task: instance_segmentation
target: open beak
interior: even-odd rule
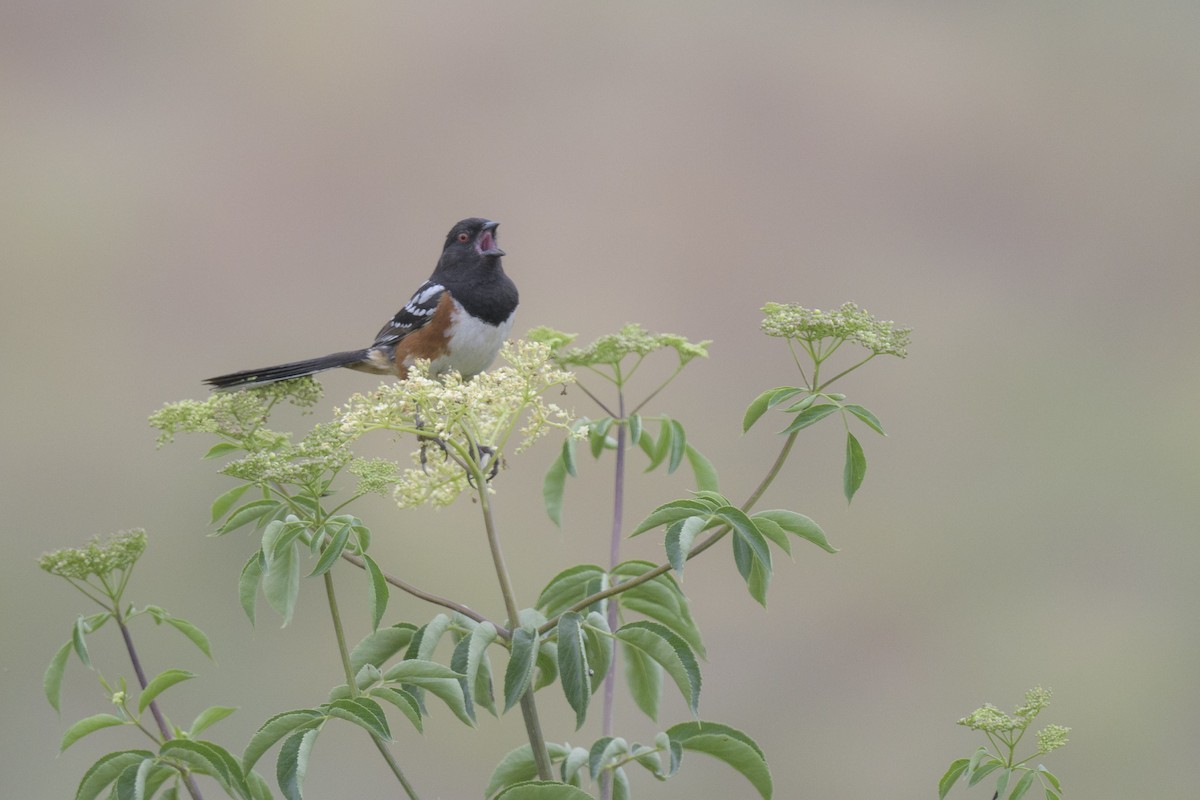
[[[506,255],[505,251],[499,248],[496,241],[496,230],[499,224],[498,222],[488,222],[483,228],[477,239],[476,246],[482,256],[495,256],[497,257]]]

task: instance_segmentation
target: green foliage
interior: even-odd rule
[[[150,417],[161,444],[184,432],[216,437],[205,458],[224,461],[217,471],[237,482],[213,501],[209,517],[217,535],[251,532],[254,549],[241,567],[237,592],[246,616],[255,623],[259,593],[285,626],[292,620],[305,581],[323,582],[343,668],[325,695],[273,716],[254,733],[239,757],[199,735],[235,711],[231,706],[209,705],[185,731],[169,725],[157,705],[196,673],[172,666],[144,679],[127,623],[141,616],[175,629],[211,659],[211,641],[198,627],[158,606],[126,607],[121,597],[147,539],[141,531],[43,557],[42,568],[65,579],[103,608],[79,618],[42,677],[44,693],[56,710],[71,654],[93,671],[87,639],[110,622],[120,627],[138,675],[136,691],[98,675],[116,712],[93,714],[67,727],[60,748],[107,728],[137,732],[153,741],[152,749],[110,752],[85,772],[78,797],[198,797],[197,776],[213,782],[229,797],[260,799],[272,793],[255,768],[273,750],[275,783],[285,798],[300,798],[314,749],[327,724],[346,726],[375,744],[407,796],[417,796],[388,744],[425,729],[431,706],[443,706],[462,724],[473,727],[480,709],[501,717],[520,704],[528,741],[501,760],[484,791],[487,798],[555,800],[632,798],[638,777],[664,782],[679,772],[686,752],[703,753],[734,769],[765,799],[774,791],[763,750],[747,734],[720,723],[699,720],[705,646],[680,580],[688,562],[728,538],[730,559],[753,599],[764,606],[775,571],[773,549],[793,557],[793,538],[837,553],[816,521],[790,508],[755,510],[761,497],[780,474],[798,434],[826,418],[840,417],[848,432],[843,487],[849,500],[862,486],[867,461],[850,422],[884,434],[876,415],[827,387],[877,354],[903,355],[907,334],[848,305],[830,314],[770,303],[763,331],[787,339],[805,385],[776,387],[756,396],[742,418],[744,432],[772,411],[786,415],[779,454],[750,498],[737,502],[721,492],[716,468],[697,446],[708,428],[647,408],[687,365],[708,357],[708,344],[628,325],[586,347],[569,347],[575,336],[543,328],[504,348],[506,364],[467,381],[454,374],[434,380],[423,363],[415,365],[405,381],[358,396],[300,438],[268,429],[271,413],[281,402],[309,409],[321,395],[315,381],[302,379],[168,405]],[[617,476],[610,563],[564,566],[544,585],[533,607],[522,608],[501,555],[501,528],[490,504],[505,469],[533,440],[557,432],[562,438],[544,478],[541,497],[550,520],[562,527],[568,478],[590,491],[589,463],[611,460]],[[479,509],[504,606],[488,615],[423,589],[372,552],[372,531],[348,506],[366,494],[391,492],[399,507],[447,504],[466,494]],[[686,496],[658,505],[628,535],[662,532],[663,562],[619,559],[627,459],[636,453],[639,470],[689,482]],[[598,691],[620,673],[638,709],[657,721],[668,677],[692,717],[658,732],[647,745],[617,735],[610,693]],[[534,694],[556,683],[579,731],[591,715],[601,719],[602,734],[586,747],[545,741]],[[357,457],[354,444],[377,430],[412,442],[408,461]],[[367,604],[354,616],[362,630],[354,644],[335,598],[335,581],[365,581]],[[396,590],[438,607],[427,621],[393,620],[389,597]],[[868,357],[822,383],[821,367],[845,341],[868,348]],[[575,386],[600,408],[595,418],[574,415],[544,398]],[[999,770],[981,757],[952,768],[953,780]],[[630,392],[661,354],[669,362],[635,400]]]
[[[939,781],[939,800],[946,797],[953,787],[962,780],[973,787],[995,772],[995,797],[1017,800],[1025,796],[1035,781],[1039,781],[1047,800],[1058,800],[1063,796],[1060,780],[1040,763],[1034,768],[1026,765],[1033,759],[1067,744],[1069,728],[1051,724],[1036,732],[1037,751],[1019,760],[1015,755],[1018,743],[1039,713],[1047,707],[1052,695],[1051,690],[1037,686],[1025,693],[1025,701],[1010,716],[988,703],[959,720],[957,724],[984,733],[991,747],[980,747],[969,757],[954,760]],[[1016,778],[1009,794],[1009,784]]]

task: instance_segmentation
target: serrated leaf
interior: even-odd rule
[[[832,546],[828,541],[825,534],[818,524],[810,518],[802,514],[784,509],[771,509],[758,512],[753,515],[753,519],[764,518],[772,521],[786,531],[810,542],[830,553],[835,553],[839,550]]]
[[[711,511],[710,507],[700,500],[680,499],[659,506],[649,515],[631,532],[630,538],[660,526],[669,524],[693,516],[702,515],[706,518],[710,515]]]
[[[492,714],[496,716],[491,679],[491,669],[487,654],[487,648],[499,637],[493,623],[483,622],[473,628],[470,638],[467,653],[466,683],[470,686],[475,700]]]
[[[561,764],[560,773],[563,782],[576,786],[580,785],[583,768],[588,765],[588,751],[580,747],[573,747]]]
[[[589,749],[589,772],[593,780],[599,779],[603,770],[615,762],[625,757],[629,752],[629,744],[624,738],[609,736],[604,736],[594,742]]]
[[[262,552],[266,555],[262,584],[265,597],[273,609],[283,617],[283,625],[286,626],[291,620],[299,590],[299,581],[300,575],[299,560],[294,539],[285,547],[277,548],[278,541],[287,535],[286,530],[287,524],[278,520],[269,524],[263,538]]]
[[[563,783],[543,781],[528,781],[508,787],[497,796],[497,800],[592,800],[592,795],[585,793],[580,789]]]
[[[195,673],[180,669],[168,669],[155,676],[140,693],[138,703],[138,710],[139,716],[157,696],[170,687],[186,680],[196,677]]]
[[[631,696],[640,710],[652,720],[657,719],[658,708],[661,701],[663,682],[663,669],[647,653],[635,648],[626,648],[624,655],[624,669],[626,681]]]
[[[770,772],[761,749],[751,738],[741,731],[718,723],[706,722],[686,722],[671,727],[666,731],[673,741],[678,741],[684,750],[706,753],[723,761],[745,777],[765,800],[772,798],[773,788]]]
[[[370,696],[376,698],[387,701],[397,708],[413,725],[418,732],[423,732],[423,722],[419,702],[410,692],[392,687],[380,686],[372,688],[369,692]]]
[[[210,741],[177,738],[163,743],[159,750],[160,757],[184,762],[193,770],[215,777],[228,794],[241,798],[250,798],[250,790],[239,762],[224,748]]]
[[[164,615],[161,620],[175,628],[188,638],[197,648],[209,658],[212,658],[210,641],[205,633],[189,621],[169,615]]]
[[[766,390],[756,397],[749,405],[744,413],[743,422],[743,432],[748,431],[762,416],[768,409],[768,403],[771,397],[782,386],[777,388]]]
[[[425,690],[442,700],[458,719],[468,725],[474,726],[475,720],[473,709],[468,708],[460,681],[465,675],[435,662],[407,659],[388,669],[384,675],[385,680],[415,687]]]
[[[557,624],[557,660],[560,676],[560,681],[569,706],[576,712],[576,731],[581,727],[586,718],[586,714],[591,695],[591,683],[581,630],[582,617],[577,613],[564,613]]]
[[[411,623],[401,623],[394,626],[377,630],[362,639],[352,650],[350,656],[352,671],[356,674],[367,664],[380,668],[385,662],[410,645],[417,630]]]
[[[861,446],[856,437],[847,431],[846,460],[844,470],[844,493],[849,503],[862,484],[866,471],[866,460]]]
[[[647,440],[642,448],[650,458],[650,463],[644,472],[650,472],[659,466],[668,455],[672,436],[672,421],[669,417],[663,416],[660,421],[659,435],[651,446]]]
[[[100,713],[82,719],[73,724],[64,734],[60,742],[59,753],[63,752],[75,742],[87,735],[101,729],[127,724],[125,720],[112,714]]]
[[[549,518],[557,526],[562,527],[562,510],[566,479],[568,472],[564,461],[561,457],[552,461],[544,476],[542,491],[544,507]]]
[[[697,488],[701,490],[718,491],[718,478],[715,468],[708,459],[691,445],[687,444],[685,448],[685,453],[694,476]]]
[[[223,535],[253,522],[257,522],[267,516],[279,511],[283,506],[279,501],[272,499],[259,499],[244,504],[230,514],[226,520],[216,531],[216,535]]]
[[[378,630],[379,625],[388,603],[390,592],[386,579],[377,563],[365,552],[360,555],[364,562],[368,579],[368,602],[370,611],[372,631]]]
[[[785,530],[771,519],[754,514],[750,517],[756,528],[763,537],[777,546],[787,554],[791,555],[790,541]]]
[[[1035,779],[1035,773],[1031,771],[1025,771],[1017,783],[1012,792],[1009,796],[1009,800],[1020,800],[1028,791]]]
[[[351,523],[343,523],[336,531],[329,542],[322,551],[320,558],[308,577],[314,577],[328,572],[341,556],[348,543],[352,528]]]
[[[391,741],[392,737],[383,710],[376,701],[369,698],[359,697],[335,700],[328,705],[328,713],[330,717],[336,717],[350,722],[361,727],[383,741]]]
[[[697,713],[701,682],[699,667],[692,650],[682,638],[665,626],[654,622],[638,621],[626,625],[615,632],[616,638],[627,645],[627,653],[629,648],[640,650],[661,666],[677,685],[693,713]]]
[[[236,707],[216,706],[210,706],[204,710],[197,716],[188,730],[189,735],[193,737],[217,722],[227,717],[236,711]]]
[[[822,404],[812,406],[798,413],[791,423],[782,430],[780,434],[789,434],[797,432],[818,422],[838,410],[839,406],[835,404]]]
[[[1061,792],[1061,787],[1059,779],[1040,763],[1037,767],[1037,771],[1043,775],[1056,791]]]
[[[939,781],[938,790],[939,800],[943,800],[949,792],[953,786],[966,771],[969,765],[969,759],[962,758],[954,761],[943,775]]]
[[[847,404],[842,407],[855,416],[881,435],[886,435],[881,423],[875,415],[867,409],[860,405],[854,404]]]
[[[580,564],[564,570],[553,577],[542,590],[536,602],[536,607],[548,616],[555,616],[594,592],[592,586],[598,586],[607,580],[607,572],[599,566],[591,564]]]
[[[605,448],[611,443],[607,433],[614,421],[610,416],[602,419],[591,422],[588,426],[587,431],[590,449],[593,458],[599,458]]]
[[[43,676],[43,690],[48,701],[55,710],[60,713],[61,688],[65,670],[66,663],[72,650],[73,643],[69,641],[62,645],[51,660]]]
[[[1002,769],[997,779],[995,793],[998,797],[1002,797],[1007,789],[1007,785],[1011,777],[1012,773],[1012,769]]]
[[[686,433],[681,423],[672,419],[669,423],[671,431],[668,446],[668,464],[667,473],[672,475],[682,462],[687,449]]]
[[[667,558],[673,569],[676,573],[682,576],[694,539],[704,529],[707,517],[693,516],[678,521],[668,526],[664,542]]]
[[[511,751],[502,759],[493,772],[485,789],[485,798],[491,798],[505,788],[525,782],[537,777],[537,768],[530,745],[526,744]],[[569,752],[568,748],[560,744],[547,742],[547,748],[552,760],[561,760]]]
[[[630,443],[634,445],[638,444],[641,438],[642,429],[642,417],[635,413],[628,416],[626,422]]]
[[[81,616],[77,619],[72,631],[72,646],[77,656],[84,665],[91,669],[90,658],[85,638],[89,630],[85,618]]]
[[[265,562],[262,552],[258,549],[244,565],[239,576],[239,598],[242,607],[252,625],[255,624],[257,592],[262,579],[263,567]]]
[[[504,712],[509,711],[521,698],[529,686],[535,666],[539,640],[536,630],[520,626],[513,631],[509,662],[505,671],[504,690],[505,701]]]
[[[251,738],[242,756],[242,767],[244,772],[249,773],[253,767],[265,752],[277,742],[286,737],[322,725],[327,719],[323,713],[313,709],[300,709],[281,713],[268,719]]]
[[[219,442],[211,447],[202,458],[202,460],[207,460],[215,458],[225,454],[239,451],[244,449],[237,445],[229,442]]]
[[[286,800],[302,800],[302,787],[308,764],[310,754],[320,729],[316,728],[294,733],[284,742],[277,759],[276,770],[277,782]]]
[[[214,524],[225,516],[241,496],[254,485],[247,483],[235,487],[225,492],[216,498],[211,507],[211,517],[210,524]]]
[[[155,754],[146,750],[128,750],[108,753],[97,760],[85,773],[76,792],[75,800],[94,800],[109,786],[115,782],[128,767],[137,765],[147,759],[153,759]]]
[[[980,782],[986,777],[996,770],[1004,766],[1003,762],[995,759],[980,766],[970,774],[968,786],[973,786]]]
[[[587,661],[592,687],[591,692],[595,693],[602,686],[611,666],[615,647],[615,642],[605,616],[596,612],[590,612],[583,627],[584,641],[584,653]]]

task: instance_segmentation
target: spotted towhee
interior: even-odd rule
[[[438,264],[430,277],[412,296],[406,305],[380,330],[371,346],[306,360],[208,378],[205,382],[217,390],[229,390],[311,375],[331,368],[344,367],[377,374],[391,373],[404,378],[408,368],[416,359],[430,359],[432,375],[455,369],[466,378],[485,370],[493,361],[510,330],[518,299],[518,289],[502,268],[501,257],[506,254],[496,244],[497,223],[476,217],[459,221],[448,233]]]

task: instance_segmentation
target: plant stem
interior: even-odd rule
[[[504,626],[494,623],[485,616],[462,604],[427,591],[420,588],[388,573],[384,572],[383,576],[387,583],[417,598],[453,611],[479,623],[490,622],[496,629],[499,636],[507,641],[511,636],[511,632]],[[361,569],[366,569],[366,563],[361,557],[348,552],[343,552],[341,557]]]
[[[357,696],[359,692],[352,669],[348,647],[341,619],[332,576],[332,570],[327,570],[323,576],[327,599],[338,647],[339,654],[351,697]],[[412,800],[420,800],[384,741],[374,734],[370,734],[373,742],[407,795]]]
[[[144,691],[147,686],[148,682],[130,632],[117,601],[113,607],[113,615],[121,632],[124,642],[140,687]],[[155,699],[148,704],[164,742],[172,740],[174,737],[170,727],[158,706]],[[185,786],[190,796],[195,800],[202,800],[202,796],[193,776],[190,772],[181,772]]]
[[[610,571],[614,570],[620,561],[620,547],[622,539],[623,508],[627,438],[627,424],[625,420],[625,401],[623,392],[618,389],[618,409],[620,417],[617,427],[613,504],[609,567]],[[602,736],[612,736],[614,729],[614,720],[616,673],[618,652],[615,648],[604,681],[602,724]],[[612,796],[612,772],[606,769],[600,776],[600,800],[610,800]],[[617,602],[609,602],[607,606],[607,622],[610,630],[616,630],[619,622]]]
[[[612,597],[656,578],[670,571],[671,567],[670,563],[665,563],[638,576],[593,594],[579,601],[564,612],[579,611],[597,602]],[[798,434],[798,430],[789,435],[771,468],[755,490],[741,506],[742,511],[749,511],[757,502],[778,475],[790,452]],[[690,560],[714,545],[728,533],[730,528],[726,526],[719,529],[689,552],[687,559]],[[539,634],[544,634],[554,629],[558,622],[559,617],[554,617],[539,628]]]
[[[475,474],[474,481],[479,499],[489,546],[506,610],[509,626],[514,630],[519,624],[519,610],[509,572],[506,565],[495,524],[493,510],[488,488],[487,477],[477,464],[473,464]],[[539,780],[553,780],[552,766],[541,727],[531,682],[522,696],[520,702],[527,735],[538,772]]]

